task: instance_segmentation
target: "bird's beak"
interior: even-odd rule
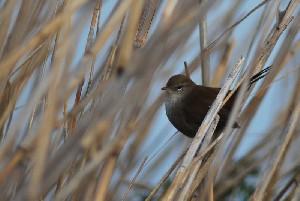
[[[162,87],[161,90],[167,90],[167,87]]]

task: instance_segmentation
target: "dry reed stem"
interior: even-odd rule
[[[87,41],[85,49],[85,54],[88,54],[95,40],[96,35],[94,35],[98,32],[97,28],[98,29],[97,23],[100,18],[100,10],[102,2],[102,0],[97,0],[94,8],[92,17],[89,30]],[[77,89],[75,98],[73,108],[77,106],[75,105],[78,105],[81,99],[82,93],[82,88],[84,84],[85,80],[84,77],[83,79],[80,84],[79,84]],[[73,116],[70,121],[70,125],[69,129],[71,134],[76,124],[76,116]],[[91,56],[93,57],[89,57],[91,64],[90,68],[89,66],[87,67],[91,69],[91,72],[94,67],[95,57]]]
[[[43,62],[44,62],[46,52],[48,52],[46,44],[43,48],[39,49],[41,51],[36,52],[35,56],[30,60],[26,61],[24,64],[24,68],[20,74],[18,78],[20,82],[15,82],[12,84],[17,86],[12,86],[14,95],[7,108],[0,121],[5,121],[5,117],[8,117],[11,112],[13,107],[14,107],[16,100],[20,94],[20,93],[24,86],[26,81],[29,79],[29,76],[32,72],[35,66],[39,65]],[[6,154],[9,148],[10,150],[12,146],[13,148],[13,143],[15,143],[16,137],[17,136],[8,136],[10,137],[7,143],[5,143],[5,146],[0,148],[2,148],[2,152],[0,158],[5,156],[5,152]],[[14,163],[18,165],[18,162]]]
[[[134,46],[138,48],[142,47],[145,45],[150,28],[154,17],[157,11],[161,4],[160,0],[146,0],[143,9],[142,13],[140,17],[139,23],[135,38],[134,42]]]
[[[64,190],[63,188],[58,194],[57,193],[56,200],[64,200],[68,194],[75,190],[80,183],[83,178],[89,173],[95,169],[98,165],[100,163],[110,154],[111,154],[117,145],[117,144],[116,140],[113,144],[110,144],[101,150],[97,152],[97,156],[94,157],[91,162],[86,165],[84,170],[83,170],[78,173],[72,178],[72,182],[65,186]]]
[[[297,86],[299,86],[300,82],[300,78],[298,75],[298,79],[294,90],[294,95],[291,102],[290,103],[290,107],[289,111],[292,111],[289,119],[287,119],[285,125],[287,125],[285,129],[285,130],[282,131],[287,133],[285,138],[281,145],[274,162],[270,168],[267,175],[266,175],[263,183],[260,189],[256,189],[256,191],[254,195],[254,199],[262,200],[263,199],[270,199],[273,188],[275,185],[278,179],[278,173],[280,169],[283,162],[284,158],[287,153],[290,144],[296,132],[294,130],[298,121],[300,114],[300,93]]]
[[[137,31],[138,27],[139,19],[141,15],[143,6],[145,1],[141,0],[142,1],[135,2],[131,1],[130,4],[131,8],[131,12],[128,15],[128,24],[124,33],[121,43],[120,48],[120,52],[117,64],[118,68],[117,71],[121,71],[121,73],[124,69],[129,67],[128,64],[130,61],[133,49],[133,43],[136,31]]]
[[[62,60],[62,56],[66,56],[64,54],[60,54],[54,61],[54,66],[52,70],[52,74],[56,76],[51,79],[52,87],[49,88],[48,97],[48,104],[46,105],[44,118],[41,121],[41,125],[36,133],[42,133],[44,134],[37,137],[36,146],[33,154],[33,158],[34,163],[32,173],[32,179],[29,186],[29,193],[30,199],[34,200],[38,199],[38,195],[40,190],[40,184],[42,180],[46,166],[46,161],[48,150],[50,143],[50,137],[52,129],[55,123],[55,115],[58,111],[57,102],[57,90],[60,85],[60,81],[63,75],[63,69],[61,65]],[[65,29],[66,33],[62,33],[62,38],[65,38],[67,31]],[[59,39],[57,43],[61,45],[61,39]]]
[[[206,192],[203,190],[205,186],[202,186],[203,181],[205,184],[205,179],[206,179],[208,175],[207,174],[212,163],[215,152],[213,152],[207,160],[202,166],[199,170],[198,164],[198,160],[199,161],[196,157],[195,159],[192,166],[192,170],[198,169],[197,175],[191,186],[191,187],[188,192],[188,196],[187,197],[188,199],[193,198],[193,197],[197,192],[198,194],[201,193],[198,196],[200,200],[207,199],[207,192]],[[204,157],[199,157],[202,158]]]
[[[99,181],[98,181],[96,194],[95,195],[95,201],[103,201],[107,200],[108,191],[110,182],[115,168],[116,162],[116,158],[114,157],[110,157],[108,160],[106,165],[105,166]]]
[[[145,200],[145,201],[149,201],[152,200],[152,199],[159,190],[161,187],[166,181],[173,171],[175,170],[176,166],[178,166],[179,163],[183,158],[186,153],[186,151],[184,151],[176,160],[171,166],[165,174],[161,179],[160,181],[150,193],[146,199]]]
[[[209,193],[209,201],[214,201],[215,200],[214,197],[214,192],[213,187],[214,189],[213,184],[214,183],[210,183],[209,190],[210,188]]]
[[[222,141],[225,142],[229,141],[229,133],[232,132],[232,128],[235,122],[237,122],[237,118],[239,114],[242,107],[243,102],[245,102],[245,96],[249,87],[250,76],[251,74],[254,70],[254,68],[247,70],[244,77],[241,80],[236,88],[236,90],[238,86],[239,92],[237,96],[228,121],[226,126],[223,132],[224,132],[225,139]],[[220,146],[219,152],[219,156],[217,153],[216,159],[217,158],[215,163],[212,169],[211,170],[211,174],[216,176],[218,181],[219,180],[223,172],[226,172],[226,169],[233,155],[234,151],[237,146],[233,140],[233,143],[229,144],[229,146],[224,143]],[[232,90],[225,101],[226,102],[231,96],[231,94],[233,94],[235,90]],[[242,135],[238,136],[238,138],[242,139]],[[242,82],[243,82],[242,86],[238,85]],[[234,137],[238,135],[233,135]],[[236,142],[239,142],[238,139]],[[222,153],[226,153],[225,155]],[[211,180],[214,181],[214,179]]]
[[[244,16],[239,20],[233,24],[225,30],[212,42],[208,45],[207,50],[209,53],[215,45],[219,42],[221,38],[225,36],[225,35],[231,31],[232,31],[232,29],[238,25],[246,19],[253,13],[258,9],[264,5],[269,1],[271,0],[266,0],[260,3],[251,10]]]
[[[291,193],[289,197],[287,198],[290,199],[291,201],[295,201],[299,200],[300,196],[300,190],[298,189],[300,189],[298,185]]]
[[[220,86],[222,80],[226,72],[226,68],[229,62],[230,57],[231,58],[234,45],[234,42],[228,42],[225,47],[222,57],[221,61],[218,66],[214,74],[214,78],[213,76],[211,85],[214,86]]]
[[[4,114],[5,113],[7,108],[9,107],[10,103],[11,100],[13,95],[12,92],[13,92],[12,89],[11,83],[8,81],[6,85],[3,93],[2,100],[0,103],[0,114]],[[4,135],[4,120],[2,121],[0,121],[0,140],[3,141]],[[3,119],[5,118],[1,118],[1,120]]]
[[[11,0],[6,4],[4,8],[1,9],[0,15],[0,19],[2,19],[1,25],[0,40],[0,45],[1,43],[0,50],[0,58],[2,58],[6,43],[7,43],[9,27],[10,21],[11,23],[11,18],[16,1],[15,0]]]
[[[278,72],[279,72],[281,64],[284,60],[285,57],[287,53],[286,49],[290,46],[293,40],[295,32],[293,28],[288,35],[290,36],[285,38],[286,41],[282,44],[283,46],[278,54],[278,56],[274,62],[272,70],[268,76],[266,78],[263,83],[261,87],[262,90],[259,91],[257,95],[258,95],[257,98],[251,100],[247,107],[244,111],[241,117],[241,121],[244,121],[245,116],[247,113],[247,116],[252,116],[256,111],[258,107],[257,106],[259,105],[267,90],[266,86],[270,84],[275,77]],[[285,15],[279,25],[278,29],[274,29],[274,31],[269,39],[265,42],[266,46],[261,49],[261,53],[259,57],[256,61],[256,67],[254,68],[259,68],[259,65],[265,64],[264,63],[268,57],[269,56],[265,56],[271,54],[271,50],[273,49],[281,34],[286,28],[292,18],[291,15],[292,15],[292,11],[295,9],[295,5],[292,3],[290,3],[286,10]]]
[[[58,193],[56,200],[61,200],[65,199],[65,197],[73,191],[80,185],[80,181],[86,176],[88,175],[96,169],[102,161],[106,159],[109,155],[114,153],[118,153],[120,149],[124,146],[125,140],[131,132],[130,128],[126,128],[121,134],[111,141],[111,143],[106,144],[103,148],[95,153],[92,158],[90,162],[86,164],[85,168],[77,173],[72,179],[69,184],[65,186],[65,189]],[[95,139],[92,137],[95,137],[92,132],[97,132],[101,134],[103,131],[107,129],[107,126],[105,122],[101,125],[96,125],[97,129],[92,129],[91,133],[87,133],[91,135],[88,135],[83,139],[81,143],[83,147],[87,149],[93,144]]]
[[[7,176],[11,174],[11,173],[15,168],[15,166],[20,162],[18,161],[22,160],[25,154],[24,151],[20,151],[18,152],[13,156],[11,160],[3,169],[0,174],[0,184],[2,184],[5,180],[6,178],[7,180]]]
[[[210,56],[208,51],[206,51],[207,46],[208,44],[208,40],[207,36],[208,32],[207,27],[207,22],[205,14],[200,20],[199,23],[199,35],[200,47],[200,51],[202,52],[203,56],[201,64],[201,70],[202,80],[202,84],[206,86],[209,86],[210,82],[209,72],[210,66]],[[199,0],[199,4],[201,4],[202,0]]]
[[[56,32],[62,25],[62,24],[66,22],[70,16],[71,15],[69,14],[74,12],[81,6],[85,3],[85,0],[78,0],[72,3],[71,3],[67,10],[59,14],[51,21],[46,25],[45,24],[44,28],[29,41],[20,48],[14,49],[4,60],[0,62],[0,69],[2,69],[0,73],[0,79],[2,79],[7,76],[10,71],[12,70],[18,59],[19,59],[28,52],[30,52],[33,50],[46,39],[52,34]],[[1,87],[0,91],[2,91]]]
[[[198,160],[196,165],[188,177],[188,178],[179,196],[179,200],[186,200],[191,196],[191,192],[190,190],[193,183],[196,179],[197,174],[202,164],[202,160]],[[210,141],[211,141],[213,135],[219,121],[219,116],[217,115],[211,125],[202,143],[204,143],[200,146],[199,153],[200,153],[205,150],[208,146]]]
[[[247,167],[243,168],[240,172],[238,170],[238,175],[236,175],[232,178],[226,178],[223,183],[218,186],[219,187],[217,193],[216,191],[216,196],[217,198],[221,198],[227,192],[228,192],[233,189],[240,184],[247,175],[252,171],[259,167],[261,164],[270,154],[266,155],[266,156],[256,160],[251,160],[254,162]],[[235,167],[239,167],[237,163]]]
[[[126,201],[129,194],[132,191],[133,185],[137,179],[137,178],[141,172],[147,161],[148,157],[145,157],[138,169],[136,173],[130,182],[127,190],[123,195],[122,197],[122,201]]]
[[[23,64],[22,65],[23,69],[22,70],[17,76],[16,80],[14,80],[9,84],[10,83],[5,84],[6,86],[11,85],[10,87],[10,92],[6,91],[4,91],[3,95],[5,95],[8,93],[13,93],[14,95],[12,96],[10,101],[8,105],[5,110],[4,110],[0,119],[0,126],[4,125],[5,121],[9,115],[13,112],[13,108],[17,99],[19,96],[26,82],[29,78],[35,67],[41,65],[41,63],[45,60],[47,56],[48,49],[47,47],[48,43],[46,43],[33,54],[32,57]],[[6,100],[7,97],[5,97],[1,100]],[[8,90],[9,89],[7,86],[6,90]],[[5,102],[4,103],[1,104],[5,104]]]
[[[252,199],[260,201],[261,200],[265,200],[270,198],[270,193],[272,192],[272,188],[275,184],[277,175],[280,167],[287,152],[289,144],[290,144],[294,134],[294,130],[296,127],[300,114],[300,95],[299,97],[295,97],[298,102],[298,103],[295,107],[289,120],[288,123],[286,130],[286,136],[284,140],[279,149],[279,151],[275,160],[270,170],[267,175],[263,184],[261,188],[257,189]]]
[[[101,34],[97,40],[96,40],[95,44],[91,49],[90,53],[95,55],[104,45],[104,44],[112,33],[118,22],[122,19],[125,14],[126,10],[128,9],[131,4],[131,0],[125,0],[124,2],[123,0],[119,7],[117,7],[115,13],[104,26],[105,26],[101,33]]]
[[[274,32],[273,37],[274,35],[273,41],[272,43],[271,41],[273,40],[267,41],[266,45],[267,44],[273,44],[268,47],[267,48],[267,45],[265,49],[262,49],[262,56],[258,57],[261,59],[262,59],[262,60],[256,60],[259,62],[263,62],[263,59],[264,58],[268,58],[264,56],[269,53],[266,53],[269,51],[270,52],[272,48],[272,46],[274,46],[274,40],[275,42],[274,38],[279,37],[280,36],[280,32],[281,32],[285,29],[284,22],[282,26],[282,24],[279,25],[284,28],[282,30],[278,29]],[[232,150],[229,154],[227,158],[228,159],[223,162],[224,163],[223,167],[225,167],[226,169],[226,167],[229,162],[229,160],[232,156],[234,149],[230,149]],[[249,109],[248,112],[243,113],[248,115],[246,116],[249,116]],[[248,104],[252,106],[252,108],[255,107],[253,104]],[[233,148],[237,146],[236,144],[234,147],[233,145]],[[288,20],[287,24],[289,22]],[[278,33],[275,32],[279,31],[278,32]],[[290,8],[292,7],[287,7]],[[239,142],[238,140],[237,142]],[[241,140],[241,137],[240,138]]]

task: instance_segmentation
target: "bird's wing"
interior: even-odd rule
[[[186,105],[191,106],[196,104],[199,106],[197,107],[186,107],[184,108],[184,112],[189,118],[190,123],[197,125],[199,127],[208,111],[220,90],[220,88],[207,87],[203,86],[198,86],[193,93],[189,93],[191,97],[186,98],[186,103],[183,105]],[[225,126],[226,122],[227,117],[228,118],[230,111],[231,107],[230,109],[231,104],[229,105],[226,104],[219,112],[220,117],[220,121],[219,122],[220,126]]]

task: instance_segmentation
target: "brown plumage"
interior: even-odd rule
[[[206,115],[209,109],[216,97],[220,90],[220,88],[209,87],[198,85],[195,83],[188,77],[184,75],[173,75],[168,81],[165,87],[161,88],[165,91],[166,95],[165,99],[166,113],[169,120],[180,132],[189,137],[194,137],[198,129]],[[231,97],[227,102],[221,109],[218,114],[220,115],[220,119],[216,129],[216,133],[220,133],[226,124],[231,110],[238,92],[238,89]],[[271,68],[269,67],[254,75],[251,79],[249,87],[254,83],[265,76]],[[234,123],[234,127],[238,127],[238,123]]]

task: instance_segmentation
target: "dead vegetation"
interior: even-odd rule
[[[0,190],[1,200],[174,200],[300,200],[300,189],[298,185],[300,160],[298,156],[300,107],[299,32],[300,21],[299,0],[271,0],[259,1],[252,7],[243,8],[248,2],[235,0],[222,9],[223,3],[213,0],[160,1],[156,0],[119,0],[114,1],[62,0],[5,0],[0,3],[0,134],[1,138],[0,153]],[[187,60],[190,72],[201,70],[201,79],[205,85],[223,87],[192,142],[186,147],[182,141],[169,138],[168,142],[163,142],[167,134],[171,135],[170,123],[166,121],[167,129],[161,123],[163,97],[160,92],[161,84],[179,68],[183,70],[182,59]],[[227,126],[219,137],[213,143],[209,140],[218,122],[218,111],[226,99],[227,91],[240,85],[242,79],[242,89]],[[239,158],[235,157],[247,135],[251,122],[260,111],[265,111],[263,100],[273,107],[280,104],[279,111],[274,110],[264,115],[269,121],[262,120],[253,126],[267,128],[252,143],[249,150]],[[263,81],[250,91],[246,90],[251,75],[269,65],[272,64],[272,70]],[[242,128],[231,130],[232,125],[237,118]],[[239,35],[234,32],[242,25],[248,30],[239,30]],[[270,90],[275,91],[276,96],[269,96]],[[195,55],[187,58],[182,55]],[[249,19],[256,19],[251,24]]]

